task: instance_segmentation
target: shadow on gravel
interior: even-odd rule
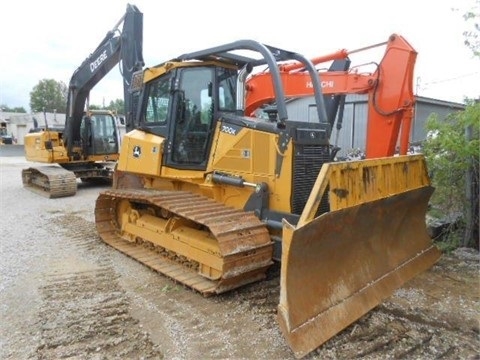
[[[24,156],[24,146],[22,145],[0,145],[0,157],[9,157]]]

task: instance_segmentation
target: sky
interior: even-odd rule
[[[463,32],[474,27],[461,17],[468,10],[479,12],[478,0],[438,0],[434,1],[406,0],[389,1],[375,0],[298,1],[292,2],[245,0],[236,3],[223,0],[185,0],[174,3],[155,0],[93,0],[71,1],[45,0],[2,1],[0,8],[0,104],[11,108],[23,107],[29,112],[30,91],[43,79],[53,79],[68,84],[74,71],[92,53],[109,30],[113,28],[125,13],[127,3],[136,5],[143,14],[143,56],[147,66],[153,66],[182,54],[243,39],[253,39],[265,44],[300,53],[310,58],[343,49],[352,50],[385,41],[394,33],[402,35],[418,52],[415,68],[414,85],[416,95],[460,103],[466,98],[480,98],[480,58],[474,58],[472,53],[464,44]],[[123,98],[123,86],[118,65],[95,86],[90,95],[90,104],[108,105],[110,101]],[[382,51],[375,54],[366,54],[359,62],[380,61]]]

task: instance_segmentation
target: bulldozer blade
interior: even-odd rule
[[[431,186],[423,186],[416,189],[323,214],[297,228],[284,220],[282,247],[280,301],[278,308],[278,321],[284,336],[297,358],[301,358],[315,349],[368,312],[414,276],[432,266],[440,256],[439,250],[433,245],[426,228],[425,217],[429,199],[433,191]]]

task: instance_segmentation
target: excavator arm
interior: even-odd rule
[[[368,122],[366,144],[366,154],[367,158],[385,157],[394,155],[398,138],[400,143],[400,155],[406,155],[408,148],[409,138],[415,98],[412,91],[414,68],[417,53],[409,43],[400,35],[394,34],[389,37],[388,41],[352,51],[341,50],[331,54],[310,59],[316,65],[330,61],[347,59],[349,55],[382,46],[386,46],[383,58],[373,73],[359,73],[356,68],[343,71],[326,71],[318,73],[324,95],[364,94],[368,94]],[[301,63],[296,62],[287,64],[279,65],[280,74],[286,97],[304,97],[313,95],[313,89],[310,74],[305,72]],[[246,100],[245,113],[251,115],[261,106],[274,100],[274,90],[272,86],[271,72],[262,72],[251,76],[246,82]]]
[[[143,15],[136,6],[127,4],[127,9],[125,14],[107,34],[97,47],[93,53],[89,55],[73,74],[69,83],[67,105],[64,140],[66,143],[69,156],[71,156],[73,147],[81,139],[80,127],[90,92],[97,83],[115,66],[120,63],[124,86],[124,94],[125,112],[128,124],[133,116],[133,112],[136,106],[134,95],[129,91],[132,75],[143,68],[144,64],[142,52],[143,36]],[[119,27],[123,24],[122,30]]]

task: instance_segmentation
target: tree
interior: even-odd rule
[[[424,149],[432,176],[432,183],[437,188],[432,198],[432,205],[438,208],[444,217],[451,218],[460,215],[460,223],[461,227],[450,233],[452,241],[457,245],[480,248],[479,220],[480,152],[480,99],[465,99],[466,107],[464,111],[452,114],[445,119],[441,121],[435,116],[431,116],[427,121],[426,127],[430,135],[426,140]],[[480,17],[480,0],[475,0],[475,6],[463,15],[467,25],[473,24],[471,30],[463,32],[465,45],[472,51],[474,56],[480,60],[480,26],[478,21]]]
[[[479,160],[479,142],[480,106],[480,98],[475,101],[471,102],[467,108],[465,116],[470,118],[473,125],[469,124],[465,127],[467,141],[473,141],[476,145],[475,156],[470,158],[468,168],[466,172],[466,188],[467,206],[466,223],[464,241],[464,245],[475,245],[480,250],[480,231],[479,226],[480,206],[479,201],[480,183]],[[472,10],[465,13],[464,18],[469,25],[473,25],[469,31],[464,32],[465,44],[473,52],[474,56],[480,59],[480,0],[476,0]]]
[[[22,107],[15,107],[11,108],[8,106],[4,104],[1,104],[0,107],[1,111],[6,112],[7,112],[26,113],[27,111]]]
[[[56,111],[61,112],[65,112],[68,92],[67,86],[63,82],[50,79],[43,79],[35,86],[30,93],[30,107],[32,112],[38,112],[43,111],[52,112]]]
[[[124,106],[124,101],[121,99],[117,99],[114,101],[110,101],[110,103],[108,107],[106,108],[118,114],[124,114],[125,111]]]
[[[467,47],[471,50],[476,57],[480,57],[480,24],[478,20],[480,19],[480,0],[476,0],[474,5],[471,10],[466,12],[463,16],[467,24],[471,26],[471,29],[463,32],[464,38],[464,42]]]
[[[124,101],[121,99],[117,99],[114,101],[110,101],[110,103],[107,107],[103,106],[94,104],[89,104],[89,109],[93,110],[97,110],[104,109],[109,110],[117,114],[124,114],[125,111],[124,106]]]
[[[455,220],[460,227],[452,229],[450,241],[454,241],[456,245],[478,248],[478,225],[478,195],[480,150],[480,102],[469,101],[465,110],[454,113],[441,120],[434,114],[428,118],[426,125],[429,135],[424,145],[424,151],[432,178],[432,182],[436,190],[432,198],[432,205],[441,215],[449,220]]]

